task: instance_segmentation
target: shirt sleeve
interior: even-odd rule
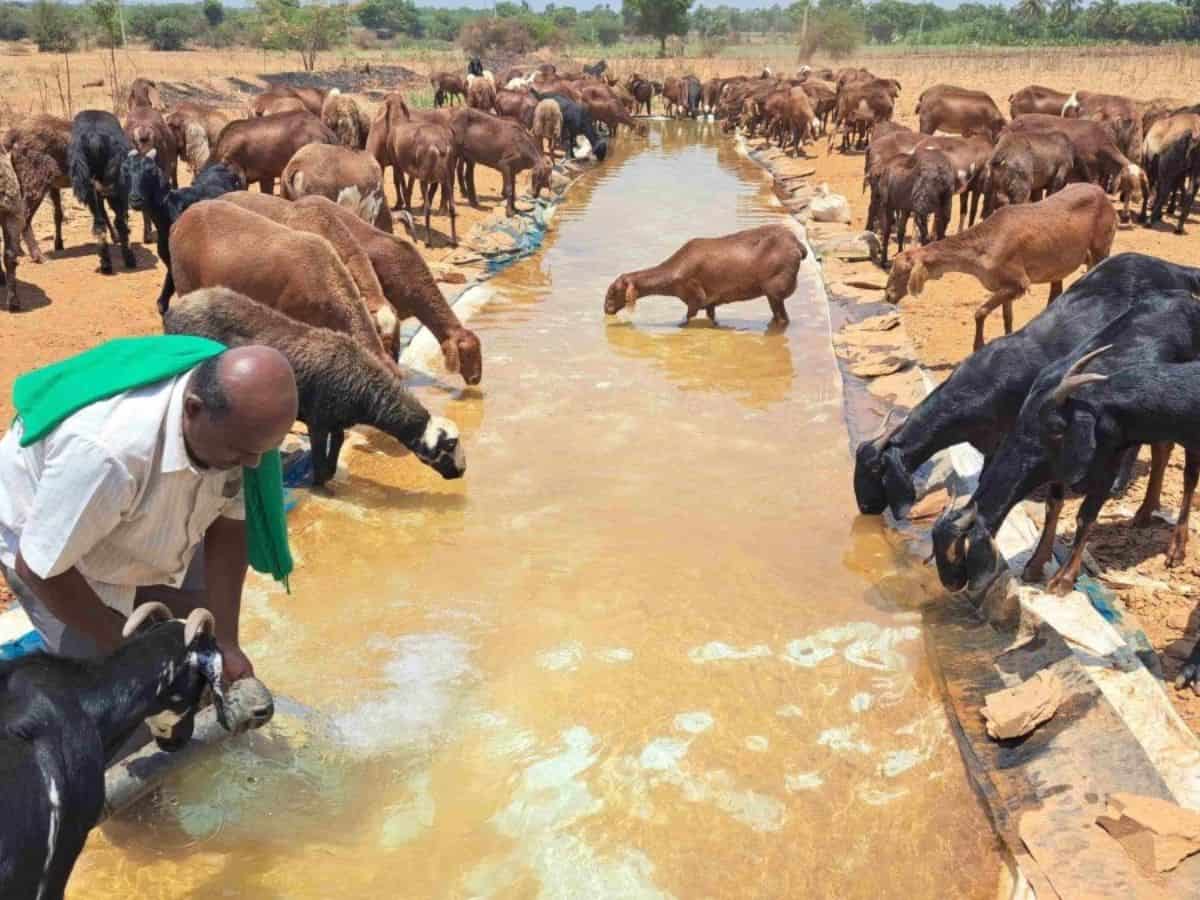
[[[61,574],[74,566],[117,527],[136,497],[136,482],[125,467],[110,453],[81,435],[67,434],[56,438],[48,451],[32,505],[19,542],[20,553],[31,570],[40,578],[47,579]]]

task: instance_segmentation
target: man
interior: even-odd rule
[[[252,345],[214,355],[184,373],[95,402],[69,415],[37,442],[20,447],[24,424],[19,418],[0,443],[0,570],[52,653],[96,658],[119,645],[124,616],[131,612],[140,589],[150,588],[181,617],[200,604],[213,612],[226,675],[231,682],[254,673],[252,664],[239,646],[238,623],[247,558],[241,467],[257,467],[262,455],[278,446],[296,419],[296,382],[287,360],[274,349]]]

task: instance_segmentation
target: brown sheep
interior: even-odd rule
[[[291,201],[314,193],[332,200],[385,231],[392,232],[392,222],[384,194],[382,169],[376,159],[364,151],[350,149],[342,145],[309,144],[296,152],[281,174],[280,187],[282,196]]]
[[[154,150],[154,160],[169,180],[172,188],[178,188],[177,162],[178,150],[174,133],[168,126],[161,113],[146,103],[131,106],[124,125],[124,130],[134,152],[147,157]],[[153,239],[152,222],[149,213],[143,212],[143,243],[150,243]],[[143,79],[137,79],[150,87],[144,88],[147,92],[154,84]]]
[[[974,350],[979,350],[984,344],[984,320],[998,305],[1003,307],[1005,334],[1012,333],[1012,303],[1036,283],[1051,283],[1049,303],[1062,292],[1062,281],[1083,265],[1089,269],[1108,256],[1116,230],[1116,216],[1111,203],[1099,186],[1075,183],[1040,202],[1007,206],[963,233],[901,253],[894,261],[885,292],[886,300],[896,304],[907,294],[919,295],[928,279],[936,279],[949,272],[963,272],[975,276],[990,293],[975,313]]]
[[[435,92],[434,101],[435,107],[440,107],[448,102],[451,106],[456,97],[461,101],[466,97],[467,87],[463,78],[457,74],[446,72],[438,72],[430,75],[430,83]]]
[[[782,225],[767,225],[716,238],[698,238],[690,240],[664,262],[650,268],[622,274],[608,288],[603,309],[607,315],[614,315],[624,307],[633,305],[639,297],[651,295],[679,297],[687,306],[685,325],[703,309],[714,324],[716,306],[766,296],[772,312],[772,325],[781,327],[789,322],[784,301],[795,291],[800,264],[807,255],[805,247],[789,227]]]
[[[973,91],[963,91],[923,97],[919,105],[919,130],[923,133],[932,135],[939,130],[968,137],[979,134],[984,135],[994,142],[1005,125],[1006,121],[992,98],[983,92]]]
[[[347,217],[338,214],[345,208],[319,196],[320,202],[290,202],[279,197],[253,192],[240,191],[222,195],[222,200],[267,218],[290,229],[317,235],[328,241],[350,274],[371,316],[384,348],[392,358],[398,350],[400,321],[384,293],[370,259],[346,224]],[[347,213],[348,217],[362,222],[357,215]]]
[[[1072,177],[1075,165],[1073,145],[1064,135],[1056,133],[1004,133],[988,161],[987,178],[988,195],[985,204],[985,215],[990,215],[994,209],[1013,204],[1035,202],[1062,189]]]
[[[1130,197],[1135,194],[1145,195],[1148,190],[1148,181],[1144,171],[1120,150],[1109,128],[1093,120],[1057,117],[1041,114],[1026,114],[1014,119],[1009,125],[1009,132],[1020,133],[1031,131],[1061,133],[1071,141],[1075,155],[1075,175],[1077,179],[1105,186],[1114,179],[1123,204],[1122,218],[1128,220]]]
[[[539,101],[527,90],[513,91],[515,90],[499,90],[496,95],[496,108],[499,115],[519,122],[531,131],[534,123],[534,111]]]
[[[1129,97],[1075,90],[1064,104],[1061,113],[1064,118],[1090,119],[1108,124],[1119,148],[1134,163],[1141,163],[1142,125],[1143,114],[1141,104]]]
[[[394,329],[386,331],[395,341],[401,321],[414,316],[433,334],[441,346],[447,371],[460,373],[468,385],[478,384],[482,376],[481,344],[475,333],[464,327],[441,293],[426,263],[411,243],[380,231],[325,198],[313,196],[304,198],[292,204],[275,197],[254,193],[242,192],[225,196],[225,200],[295,228],[300,228],[298,210],[317,213],[319,218],[304,219],[308,223],[336,219],[354,239],[348,248],[331,239],[353,276],[357,268],[350,258],[358,249],[366,253],[387,301],[396,318]],[[378,329],[385,330],[386,314],[382,310],[373,312]],[[323,236],[333,235],[335,230],[329,229]],[[369,306],[372,298],[363,295]]]
[[[457,246],[456,211],[454,196],[454,179],[457,161],[455,135],[449,126],[431,122],[416,125],[404,141],[399,144],[395,164],[410,178],[409,187],[415,182],[420,182],[423,197],[427,247],[432,245],[431,210],[433,197],[439,186],[449,214],[452,246]],[[406,206],[411,198],[406,194]]]
[[[355,282],[329,241],[315,235],[295,231],[219,198],[194,204],[177,220],[170,233],[170,253],[176,289],[180,297],[200,288],[225,286],[303,322],[348,334],[394,368],[396,364],[384,349],[376,327]],[[263,265],[255,255],[246,253],[248,247],[270,248],[270,265]]]
[[[185,159],[194,174],[199,172],[205,166],[213,148],[216,144],[223,129],[233,118],[227,113],[209,105],[187,101],[175,106],[165,119],[175,138],[179,155]]]
[[[150,79],[138,77],[131,83],[127,100],[127,108],[131,110],[138,107],[143,107],[161,111],[165,108],[162,103],[156,82]]]
[[[534,111],[531,132],[538,141],[540,147],[544,145],[552,163],[555,158],[555,150],[561,141],[562,125],[562,116],[561,109],[558,103],[551,99],[545,99],[537,102]]]
[[[531,192],[535,199],[543,188],[548,188],[552,164],[542,152],[537,140],[531,133],[518,123],[486,114],[469,108],[464,108],[455,114],[452,125],[460,155],[460,183],[466,183],[466,193],[472,205],[478,207],[478,199],[474,184],[474,168],[477,163],[499,171],[502,176],[502,195],[506,202],[506,212],[509,217],[515,216],[516,177],[522,170],[531,169]]]
[[[468,76],[467,99],[467,105],[472,108],[491,113],[499,114],[496,104],[496,90],[490,79],[482,76]]]
[[[3,151],[0,155],[0,233],[3,237],[3,270],[7,309],[11,312],[19,311],[16,276],[20,239],[26,218],[22,189],[13,166],[11,154]]]
[[[261,116],[298,110],[297,101],[312,115],[320,117],[323,106],[328,92],[323,89],[304,87],[292,87],[284,85],[275,85],[254,99],[251,109],[254,116]]]
[[[343,146],[353,150],[361,150],[365,148],[371,122],[356,102],[351,98],[341,94],[337,88],[331,90],[324,100],[320,116],[324,124],[338,136],[339,141]]]
[[[45,196],[49,194],[54,210],[54,249],[59,252],[64,247],[62,233],[63,215],[61,189],[69,187],[68,148],[71,136],[71,122],[51,116],[40,116],[12,128],[4,136],[2,145],[4,153],[11,154],[11,162],[22,190],[25,219],[23,226],[24,239],[31,261],[42,264],[45,259],[34,234],[32,220]]]
[[[313,143],[338,144],[337,136],[312,114],[299,111],[231,122],[223,131],[210,157],[209,163],[221,162],[242,175],[247,184],[258,182],[263,193],[271,193],[276,179],[280,177],[287,164],[299,149]]]
[[[1063,107],[1071,95],[1039,85],[1030,85],[1017,91],[1009,97],[1010,109],[1010,118],[1029,113],[1039,113],[1051,115],[1062,115]]]
[[[944,238],[950,221],[956,180],[954,170],[947,156],[939,150],[919,147],[912,153],[896,156],[886,164],[878,180],[878,216],[880,225],[881,265],[887,269],[887,253],[893,225],[896,229],[898,250],[902,252],[909,215],[914,215],[921,245],[929,242],[928,216],[933,215],[935,240]]]
[[[621,125],[627,126],[640,136],[644,136],[648,133],[645,125],[634,120],[626,109],[623,103],[614,96],[591,100],[585,98],[585,104],[594,121],[603,123],[607,128],[611,137],[615,138]]]

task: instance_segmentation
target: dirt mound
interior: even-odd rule
[[[172,82],[158,81],[161,98],[169,107],[187,101],[207,103],[218,105],[228,103],[235,99],[226,94],[204,87],[185,82]]]
[[[426,82],[426,76],[407,67],[399,65],[365,65],[320,72],[287,72],[262,75],[262,80],[273,86],[284,85],[295,87],[307,87],[327,90],[336,88],[345,93],[356,93],[363,94],[388,91],[400,84],[414,82]],[[262,89],[257,87],[252,93],[260,93]]]

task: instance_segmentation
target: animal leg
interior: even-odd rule
[[[49,193],[53,209],[55,233],[54,244],[55,251],[60,251],[64,249],[62,234],[62,227],[64,220],[61,193],[60,189],[56,188],[50,188]]]
[[[1013,329],[1013,305],[1011,301],[1007,301],[1002,306],[1002,313],[1004,329],[1006,335],[1011,334]]]
[[[129,211],[127,198],[119,196],[109,197],[109,203],[113,210],[118,244],[121,249],[123,261],[127,269],[131,270],[135,269],[137,264],[136,259],[129,245]]]
[[[1174,445],[1168,442],[1152,444],[1151,449],[1152,456],[1150,475],[1145,496],[1131,523],[1135,527],[1145,527],[1151,524],[1153,520],[1153,513],[1157,511],[1161,504],[1161,493],[1165,471]]]
[[[897,248],[899,252],[903,252],[905,239],[910,212],[907,210],[900,210],[898,214],[897,233]],[[920,216],[917,221],[920,222]]]
[[[994,292],[977,308],[975,314],[976,328],[973,347],[975,351],[981,349],[984,343],[984,324],[986,317],[998,306],[1005,305],[1008,312],[1005,323],[1011,328],[1011,302],[1023,292],[1018,289],[1008,289]]]
[[[109,252],[109,232],[111,227],[103,199],[94,189],[89,196],[89,203],[93,217],[93,235],[98,243],[98,248],[100,271],[103,274],[109,275],[113,274],[112,264]]]
[[[717,325],[716,312],[716,308],[715,304],[710,304],[705,307],[705,311],[708,318],[713,325]]]
[[[1200,471],[1200,455],[1188,450],[1185,461],[1183,496],[1178,517],[1166,555],[1166,563],[1168,567],[1174,567],[1184,562],[1185,558],[1189,532],[1188,523],[1192,501]]]
[[[405,202],[405,197],[404,178],[399,166],[392,166],[393,183],[396,195],[396,200],[392,210],[397,210],[406,209]]]
[[[772,320],[772,324],[783,325],[788,324],[790,320],[787,313],[785,305],[785,298],[768,295],[768,301],[773,315]]]
[[[152,226],[152,221],[149,212],[144,210],[142,214],[143,222],[143,234],[142,243],[147,244],[152,243],[154,236]]]
[[[426,230],[426,240],[427,246],[431,247],[433,242],[433,232],[431,226],[431,213],[433,193],[433,186],[428,182],[422,180],[422,192],[424,195],[424,210]]]
[[[32,262],[40,264],[45,263],[45,257],[38,244],[32,225],[32,220],[27,222],[23,231],[23,238],[29,255]]]
[[[1106,488],[1104,491],[1089,493],[1080,508],[1077,518],[1076,534],[1070,558],[1066,564],[1047,584],[1047,591],[1062,597],[1072,591],[1081,569],[1087,538],[1108,493]]]
[[[6,300],[8,311],[14,312],[19,310],[19,304],[16,275],[21,232],[20,225],[15,217],[11,217],[3,222],[3,254]]]
[[[1045,520],[1038,543],[1022,574],[1022,579],[1028,582],[1042,581],[1045,566],[1051,556],[1058,522],[1064,502],[1065,489],[1061,483],[1052,483],[1045,507]]]
[[[273,194],[274,184],[274,178],[270,177],[266,177],[259,180],[260,191],[265,194]]]

